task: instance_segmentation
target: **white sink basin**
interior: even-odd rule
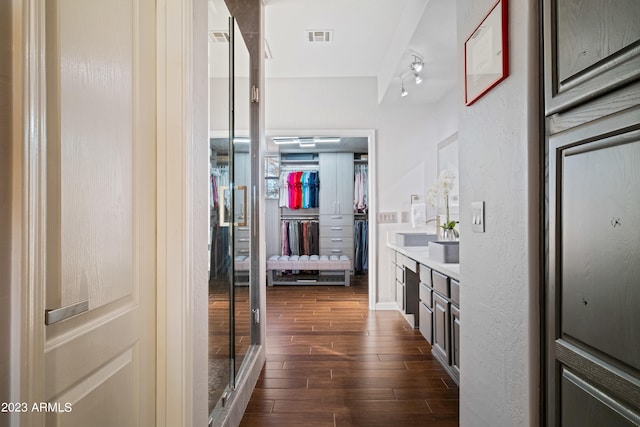
[[[428,243],[429,251],[429,257],[439,262],[444,263],[459,263],[459,241],[431,241]]]
[[[404,232],[402,233],[396,233],[395,241],[396,245],[401,246],[427,246],[430,241],[437,240],[437,234],[429,234],[422,232]]]

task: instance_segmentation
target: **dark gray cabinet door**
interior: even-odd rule
[[[640,24],[640,0],[547,0],[544,4],[544,42],[545,96],[547,145],[546,220],[545,333],[544,388],[543,397],[544,419],[547,426],[640,426]]]
[[[433,295],[433,338],[432,351],[435,357],[441,360],[444,365],[450,365],[449,354],[449,304],[447,300],[443,298],[438,294],[434,292]]]

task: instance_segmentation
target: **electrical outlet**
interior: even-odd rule
[[[396,212],[378,212],[377,217],[377,222],[380,223],[396,223],[397,221],[397,216]]]
[[[485,231],[484,204],[484,200],[479,202],[472,202],[471,206],[472,210],[472,231],[482,233],[486,232]]]

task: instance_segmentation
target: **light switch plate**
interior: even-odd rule
[[[479,202],[472,202],[472,231],[481,233],[485,233],[485,228],[484,205],[484,200]]]

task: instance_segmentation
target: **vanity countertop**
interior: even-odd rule
[[[399,246],[395,244],[395,232],[389,232],[387,240],[387,246],[392,249],[430,268],[459,281],[460,268],[460,264],[447,263],[447,264],[436,261],[429,257],[429,250],[428,246]]]

